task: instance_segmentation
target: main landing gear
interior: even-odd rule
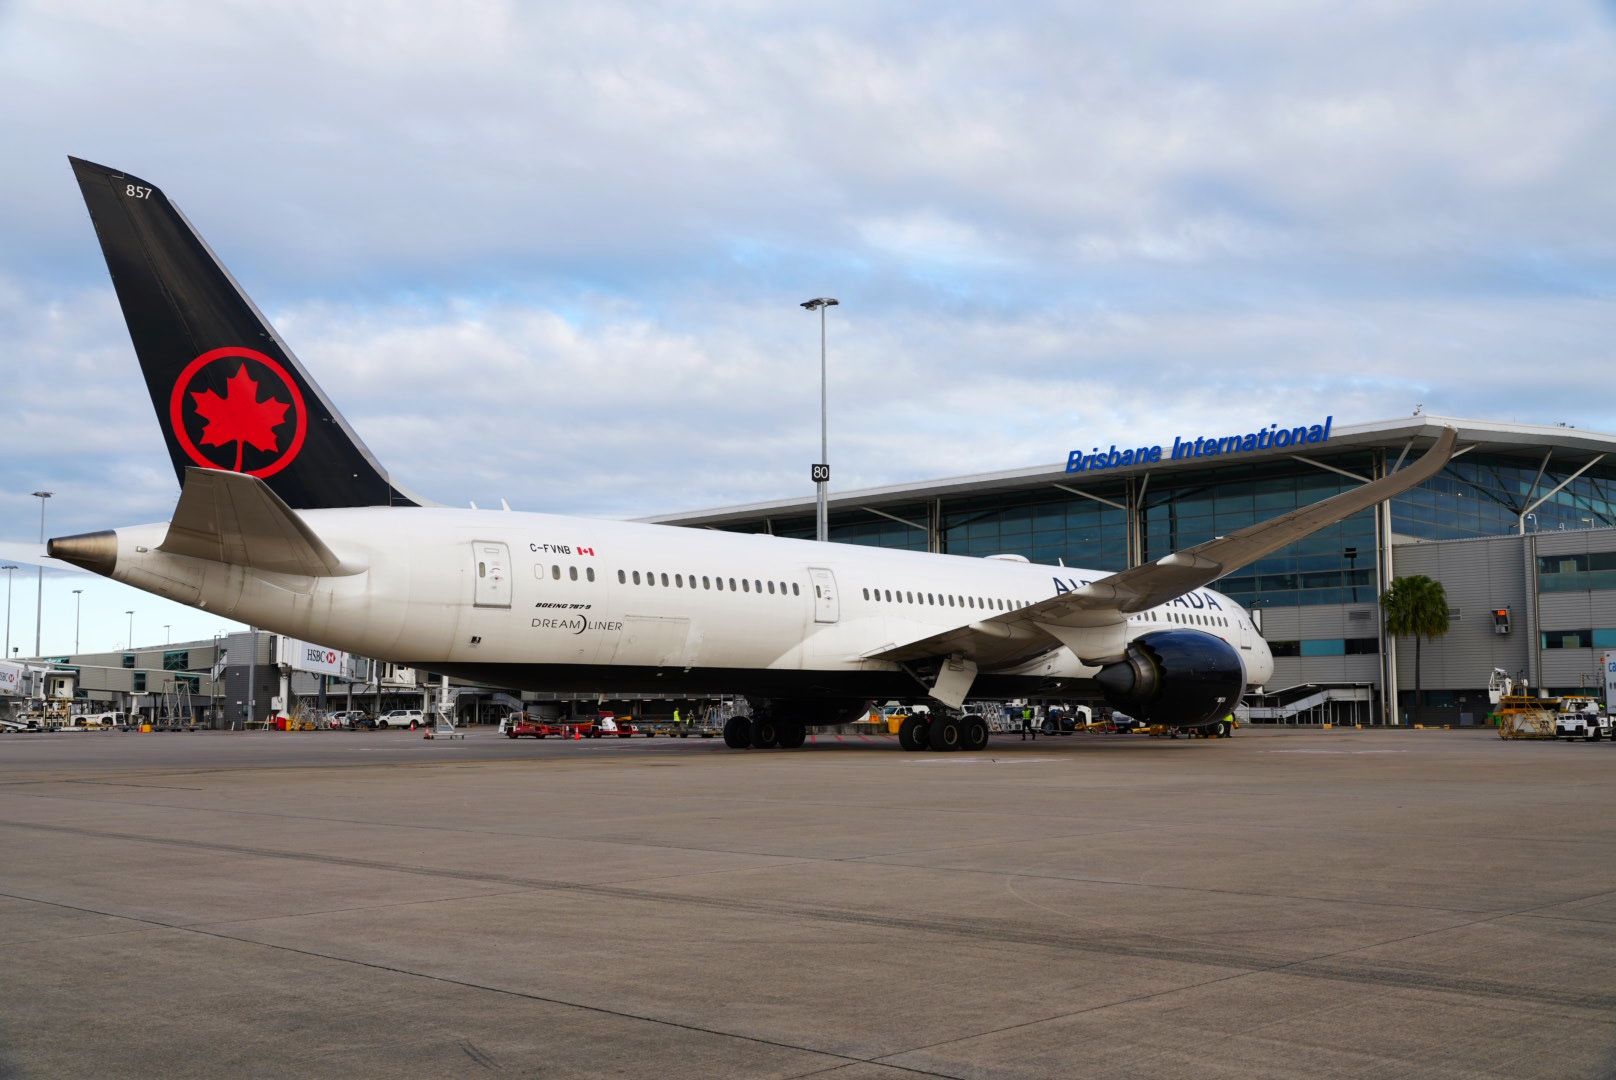
[[[929,749],[938,751],[979,750],[986,748],[990,736],[986,720],[976,716],[952,716],[945,714],[914,714],[905,718],[899,728],[899,740],[901,748],[912,751]]]
[[[807,730],[805,725],[786,721],[778,721],[765,717],[753,719],[737,716],[729,719],[725,725],[723,735],[726,746],[735,749],[755,748],[760,749],[799,749],[806,743]]]

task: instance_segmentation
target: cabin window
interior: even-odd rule
[[[724,579],[721,577],[715,579],[716,583],[716,588],[719,592],[724,590]]]
[[[669,576],[665,573],[660,574],[661,584],[664,588],[669,586]]]
[[[586,580],[591,583],[595,581],[595,573],[592,567],[586,569]]]
[[[578,581],[578,571],[576,566],[571,566],[568,568],[569,580],[574,581]]]
[[[816,598],[822,597],[822,591],[820,585],[815,585],[815,594]]]
[[[736,583],[735,579],[728,579],[728,583],[730,591],[736,591]]]
[[[743,592],[750,592],[750,584],[747,579],[741,579],[741,583]]]
[[[552,578],[555,580],[560,580],[561,576],[561,569],[559,565],[552,565]]]
[[[675,586],[681,588],[684,586],[683,575],[681,574],[675,574],[674,578]]]
[[[914,603],[914,593],[906,591],[903,595],[908,603]]]
[[[798,583],[793,583],[791,587],[792,595],[795,596],[800,595],[800,591]]]
[[[763,592],[763,584],[761,580],[754,580],[754,591],[760,594]]]
[[[710,589],[711,585],[710,578],[707,576],[702,576],[702,585],[703,589]]]
[[[936,600],[933,594],[926,594],[926,603],[929,605],[936,605]]]
[[[769,594],[773,595],[775,592],[775,584],[773,581],[769,581],[767,586]],[[866,599],[868,598],[866,589]]]
[[[632,583],[636,585],[641,585],[641,576],[638,570],[632,572]]]
[[[486,564],[480,560],[478,563],[478,570],[479,578],[486,577]]]
[[[862,591],[863,597],[867,602],[870,598],[870,593],[868,588],[864,588]]]
[[[626,578],[625,571],[620,569],[617,573],[618,580],[620,584],[626,583]]]

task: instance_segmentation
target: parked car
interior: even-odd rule
[[[376,726],[381,729],[394,728],[406,728],[413,730],[423,725],[426,721],[421,710],[397,709],[385,713],[377,719]]]
[[[359,726],[361,721],[367,719],[367,714],[362,710],[341,710],[330,713],[327,718],[333,727],[352,728]],[[374,721],[369,726],[374,727]]]

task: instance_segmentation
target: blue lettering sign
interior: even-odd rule
[[[1256,432],[1218,436],[1175,436],[1167,456],[1170,461],[1324,443],[1330,436],[1334,416],[1327,416],[1323,423],[1282,428],[1275,422]],[[1103,450],[1096,445],[1087,452],[1077,448],[1069,452],[1065,472],[1072,473],[1104,471],[1139,464],[1158,463],[1164,458],[1161,444],[1119,447],[1113,443]]]

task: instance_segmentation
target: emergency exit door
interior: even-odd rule
[[[815,621],[819,623],[833,623],[839,620],[839,607],[834,576],[831,570],[824,568],[809,568],[811,584],[814,592],[815,608]]]
[[[473,541],[474,606],[510,608],[511,604],[511,579],[508,546],[502,542]]]

